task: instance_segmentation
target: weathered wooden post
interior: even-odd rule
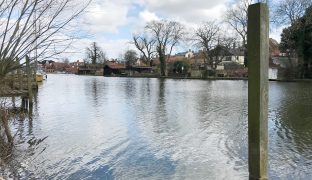
[[[249,179],[256,180],[268,179],[268,75],[269,53],[269,25],[268,6],[264,3],[258,3],[249,6],[248,11],[248,38],[247,42],[248,46],[248,57],[249,61],[248,68],[249,74],[248,97],[248,130],[249,164]]]
[[[16,108],[15,96],[13,94],[12,99],[12,104],[13,108]]]
[[[20,90],[24,89],[22,87],[22,83],[23,77],[21,75],[21,70],[19,69],[17,69],[17,75],[19,83],[19,90]]]
[[[30,60],[28,56],[26,56],[26,63],[27,73],[27,77],[28,93],[29,103],[29,107],[32,107],[33,105],[33,101],[32,103],[33,98],[32,85],[33,78],[31,69],[30,64]]]
[[[24,111],[26,108],[26,98],[22,96],[22,101],[21,106],[23,109]]]

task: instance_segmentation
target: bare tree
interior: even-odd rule
[[[242,41],[242,47],[245,53],[245,58],[244,63],[246,67],[248,65],[247,58],[247,44],[246,46],[247,40],[247,28],[248,12],[248,8],[251,3],[252,5],[253,0],[237,0],[236,3],[231,6],[227,10],[225,16],[225,21],[237,32],[240,37]]]
[[[206,22],[196,29],[195,32],[193,40],[194,40],[196,46],[202,49],[203,49],[204,59],[205,66],[208,71],[209,64],[210,65],[213,63],[212,60],[209,55],[210,51],[216,47],[219,35],[220,28],[219,27],[215,22],[211,21],[210,22]]]
[[[170,58],[173,47],[179,44],[179,43],[182,39],[184,35],[184,26],[178,22],[172,21],[160,20],[162,21],[153,21],[147,24],[145,28],[151,35],[156,41],[156,50],[159,57],[160,64],[161,76],[165,76],[167,75],[166,66],[166,61]]]
[[[67,58],[63,58],[62,61],[64,64],[69,64],[69,59]]]
[[[101,47],[98,46],[96,42],[92,42],[90,46],[86,48],[86,59],[87,57],[86,61],[87,63],[96,64],[103,64],[105,63],[107,58],[106,59],[106,54],[104,52]]]
[[[73,37],[69,34],[67,34],[68,30],[66,28],[74,19],[78,17],[89,4],[91,0],[85,1],[87,2],[72,0],[2,0],[0,4],[0,62],[1,70],[6,71],[0,74],[5,74],[19,68],[23,65],[25,56],[27,55],[31,57],[31,60],[38,59],[42,60],[59,54],[65,51],[68,47]]]
[[[126,61],[126,65],[128,66],[132,66],[136,61],[138,59],[137,52],[133,50],[127,50],[124,55],[124,60]]]
[[[294,24],[296,20],[303,16],[307,8],[311,6],[312,5],[312,1],[310,0],[279,0],[274,7],[274,14],[273,12],[274,17],[273,21],[279,24]]]
[[[145,62],[150,64],[151,67],[153,65],[152,61],[153,55],[154,55],[156,51],[155,50],[155,46],[156,40],[149,37],[145,34],[141,35],[133,35],[133,42],[136,47],[141,53]]]
[[[195,43],[196,46],[203,50],[204,57],[204,61],[206,69],[207,70],[210,68],[215,71],[217,67],[225,58],[226,57],[230,55],[229,51],[234,43],[235,43],[235,38],[226,36],[227,33],[222,32],[221,29],[217,23],[213,21],[203,23],[200,27],[195,30],[194,38],[193,39]]]
[[[226,57],[230,57],[232,55],[230,51],[232,47],[232,46],[235,42],[235,38],[231,37],[226,37],[226,35],[222,34],[220,34],[218,38],[218,40],[216,46],[211,50],[210,51],[208,55],[211,63],[210,66],[211,66],[213,71],[216,71],[218,65],[224,61]]]

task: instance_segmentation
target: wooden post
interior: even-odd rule
[[[19,82],[19,90],[22,90],[22,83],[23,77],[21,75],[21,71],[19,68],[17,71],[17,75]]]
[[[27,76],[27,80],[28,90],[29,106],[32,106],[33,104],[32,100],[33,100],[32,84],[33,78],[33,77],[30,65],[30,60],[28,56],[26,54],[26,60]]]
[[[24,109],[25,107],[25,100],[23,96],[21,98],[21,108]]]
[[[16,107],[15,96],[13,94],[12,99],[12,105],[15,110]]]
[[[22,97],[22,101],[21,106],[23,109],[23,110],[27,110],[28,108],[27,97]]]
[[[248,38],[247,42],[248,48],[248,58],[249,62],[248,67],[249,74],[248,97],[248,126],[249,168],[249,179],[256,180],[268,179],[268,75],[269,53],[269,25],[268,6],[264,3],[258,3],[249,6],[248,11]]]

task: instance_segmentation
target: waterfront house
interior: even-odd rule
[[[84,66],[84,62],[82,61],[77,60],[77,61],[69,63],[69,67],[67,69],[66,67],[66,72],[72,74],[78,74],[78,70],[80,66],[81,67]]]
[[[126,66],[125,64],[113,63],[108,63],[110,64],[106,64],[103,68],[103,75],[106,76],[117,76],[124,75],[133,76],[143,74],[147,75],[153,73],[153,67],[145,66]]]
[[[106,76],[122,75],[126,75],[126,68],[125,64],[113,63],[110,63],[106,64],[103,68],[103,75]]]

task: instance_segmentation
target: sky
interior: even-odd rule
[[[100,47],[102,48],[109,58],[120,58],[125,51],[131,49],[135,49],[134,45],[131,43],[132,35],[137,32],[141,31],[146,23],[152,20],[158,20],[162,19],[173,20],[180,22],[186,26],[186,28],[194,28],[205,21],[210,20],[222,21],[226,9],[231,0],[150,0],[93,0],[89,7],[86,9],[85,13],[81,15],[80,20],[79,29],[83,35],[74,43],[74,49],[71,54],[67,54],[70,61],[82,60],[85,56],[85,49],[93,42],[97,42]],[[270,38],[271,37],[279,41],[282,28],[271,28]],[[174,50],[174,52],[183,51],[190,49],[194,49],[191,45],[185,44]]]

